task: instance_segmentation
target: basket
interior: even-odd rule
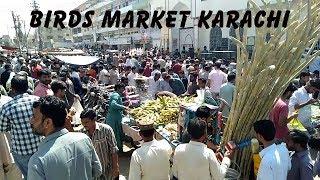
[[[234,162],[231,161],[231,164],[234,164],[236,169],[230,168],[227,169],[226,174],[224,180],[239,180],[241,175],[241,171],[239,165]]]

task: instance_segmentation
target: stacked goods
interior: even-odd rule
[[[131,110],[130,114],[131,114],[134,119],[138,122],[140,122],[152,120],[154,121],[156,126],[157,125],[163,124],[165,125],[171,123],[176,123],[178,118],[180,105],[183,104],[189,103],[193,101],[193,98],[185,97],[187,98],[175,98],[163,96],[155,100],[148,101],[144,104],[137,108]]]
[[[178,133],[178,127],[177,123],[169,123],[171,124],[167,124],[165,127],[165,128],[170,134],[170,136],[172,140],[177,139]]]
[[[237,45],[237,68],[236,87],[233,104],[224,134],[223,140],[224,144],[231,140],[236,142],[253,137],[253,123],[258,120],[267,119],[269,113],[277,99],[284,91],[289,83],[319,55],[320,51],[312,52],[317,43],[320,36],[320,0],[310,0],[307,5],[303,0],[300,5],[293,5],[288,26],[285,28],[255,28],[255,46],[250,60],[246,49],[247,45],[246,28],[244,30],[242,40],[231,38]],[[245,148],[244,150],[236,152],[234,159],[240,166],[243,173],[243,179],[249,179],[251,152],[250,148]],[[253,15],[261,8],[252,1],[249,1]],[[278,1],[276,9],[283,10],[287,10],[288,4]],[[264,9],[268,11],[275,8],[265,2]],[[302,55],[307,48],[310,48],[303,58]],[[266,41],[266,35],[270,35],[270,39]],[[237,34],[239,38],[239,32]]]

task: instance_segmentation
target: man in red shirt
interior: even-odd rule
[[[272,120],[275,126],[276,132],[275,138],[280,141],[285,139],[287,136],[289,132],[287,125],[292,119],[297,118],[298,114],[296,113],[295,113],[289,117],[288,116],[289,111],[288,102],[293,93],[293,92],[297,90],[297,89],[291,82],[287,88],[280,98],[278,100],[274,106],[270,114],[270,120]]]
[[[173,72],[177,74],[181,71],[182,67],[181,62],[180,64],[180,59],[178,62],[174,61],[173,62],[173,67],[172,65]]]
[[[39,79],[40,75],[40,70],[41,72],[42,68],[36,60],[31,60],[31,76],[36,79]]]

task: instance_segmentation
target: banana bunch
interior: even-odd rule
[[[179,112],[179,108],[181,104],[186,104],[194,101],[194,98],[187,97],[181,98],[176,98],[168,97],[162,96],[164,97],[160,97],[156,100],[152,100],[148,101],[144,104],[137,108],[131,110],[130,113],[131,115],[137,122],[149,120],[153,120],[155,123],[155,125],[164,124],[174,123],[177,122]]]

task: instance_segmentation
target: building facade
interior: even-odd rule
[[[43,47],[44,49],[49,48],[68,48],[73,46],[73,38],[71,28],[70,28],[67,26],[63,29],[59,27],[58,28],[54,28],[51,26],[50,26],[47,28],[41,27],[41,35],[43,43]]]
[[[208,29],[202,28],[198,28],[197,23],[202,10],[209,11],[213,11],[214,16],[219,9],[225,12],[232,10],[238,10],[240,13],[247,9],[248,4],[248,0],[162,0],[89,0],[75,8],[80,11],[84,16],[85,11],[94,10],[95,14],[93,18],[93,26],[86,28],[77,27],[72,30],[75,45],[93,45],[110,49],[127,49],[139,47],[149,47],[168,48],[172,51],[176,49],[181,51],[184,46],[187,50],[191,48],[203,50],[205,45],[209,51],[236,51],[236,47],[231,41],[229,37],[235,35],[237,30],[241,35],[244,31],[241,29],[213,27]],[[161,23],[163,28],[150,28],[146,29],[133,27],[134,28],[127,27],[123,28],[121,27],[101,28],[102,21],[106,10],[113,12],[117,10],[121,10],[121,20],[125,17],[126,13],[131,10],[135,12],[139,10],[145,10],[151,12],[164,10],[187,11],[191,11],[191,15],[187,19],[186,26],[183,28],[178,27],[178,23],[176,27],[168,29],[165,25],[165,17]],[[251,28],[247,30],[247,34],[249,45],[249,49],[253,47],[254,43],[255,29]],[[177,16],[176,23],[181,21],[182,16]],[[261,1],[257,0],[258,5],[262,5]],[[297,4],[301,0],[293,0]],[[207,21],[210,22],[212,18]]]

